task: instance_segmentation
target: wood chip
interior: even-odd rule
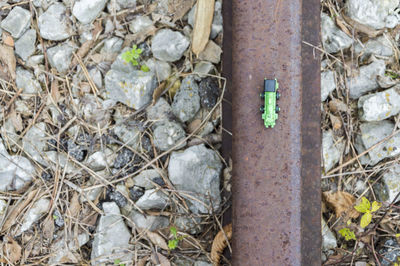
[[[198,0],[195,15],[195,23],[193,31],[192,48],[193,53],[197,56],[202,52],[208,43],[211,30],[212,20],[213,22],[214,8],[215,0]]]
[[[349,218],[357,218],[360,214],[359,212],[355,210],[353,206],[356,200],[353,195],[343,191],[331,192],[327,191],[329,192],[323,192],[323,197],[328,206],[329,206],[335,211],[336,217],[340,217],[343,214],[348,215]]]
[[[14,47],[14,39],[8,34],[4,32],[3,31],[3,36],[2,38],[4,41],[3,40],[4,44],[5,44],[9,46]]]
[[[212,244],[211,253],[211,258],[214,264],[215,265],[219,265],[221,255],[224,249],[227,247],[228,243],[226,240],[226,238],[230,241],[232,237],[232,224],[229,224],[223,227],[223,231],[221,230],[215,237]]]
[[[164,238],[157,233],[155,232],[147,231],[146,233],[151,242],[155,245],[165,250],[169,250],[168,246]]]

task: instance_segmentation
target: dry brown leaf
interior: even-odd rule
[[[52,81],[51,86],[51,96],[53,99],[55,103],[59,103],[58,102],[60,98],[60,94],[59,89],[58,82],[56,79]]]
[[[18,262],[20,260],[21,256],[21,250],[22,250],[20,246],[15,240],[8,236],[7,239],[7,241],[3,247],[3,253],[8,260],[12,263],[14,264]]]
[[[81,207],[79,200],[79,193],[75,192],[72,197],[70,201],[69,209],[71,217],[77,217],[80,211]]]
[[[128,47],[130,47],[132,43],[140,43],[144,41],[147,37],[152,36],[154,35],[157,30],[157,28],[153,26],[149,26],[149,27],[142,31],[138,33],[134,34],[127,34],[125,37],[125,38],[124,42],[122,46],[123,48]]]
[[[188,133],[193,133],[200,125],[202,121],[199,119],[194,119],[188,126]]]
[[[212,20],[213,22],[214,8],[215,0],[198,0],[197,3],[195,15],[195,23],[193,31],[192,46],[192,50],[197,57],[204,49],[208,43],[211,30]]]
[[[220,258],[223,251],[226,248],[228,244],[226,240],[226,238],[230,241],[232,237],[232,224],[229,224],[223,227],[223,231],[221,230],[215,237],[212,244],[211,253],[211,258],[214,264],[215,265],[219,265]]]
[[[361,32],[367,35],[371,38],[374,38],[383,33],[385,29],[377,30],[374,29],[366,25],[360,23],[343,14],[342,13],[343,18],[350,26],[354,28],[355,31],[360,32]]]
[[[6,231],[8,229],[13,225],[15,224],[15,221],[17,217],[28,204],[31,203],[32,200],[35,196],[38,191],[39,190],[35,189],[28,193],[28,194],[23,201],[19,201],[15,206],[14,205],[10,213],[6,218],[6,219],[2,228],[2,232]]]
[[[91,40],[84,42],[80,47],[76,53],[80,58],[83,58],[90,50],[94,42]],[[74,57],[70,65],[72,67],[79,63],[76,57]]]
[[[332,126],[334,130],[338,130],[342,127],[342,123],[340,118],[331,114],[330,113],[330,118],[332,125]]]
[[[9,116],[13,125],[17,132],[18,131],[22,131],[23,129],[23,124],[21,116],[18,112],[18,115],[15,110],[12,110]]]
[[[353,195],[343,191],[331,192],[327,191],[329,192],[323,192],[323,196],[328,206],[329,206],[335,211],[336,217],[340,217],[343,214],[347,214],[349,218],[356,218],[361,214],[353,208],[353,206],[356,200]]]
[[[54,235],[54,228],[55,230],[54,220],[52,216],[47,216],[42,224],[42,226],[43,236],[47,239],[51,241],[53,239]]]
[[[152,98],[153,98],[152,101],[152,105],[154,105],[160,97],[162,94],[165,88],[166,83],[165,81],[163,82],[154,90]]]
[[[12,47],[5,45],[1,45],[0,43],[0,77],[8,81],[12,81],[15,80],[16,74],[16,60],[13,47]]]
[[[151,242],[155,245],[165,250],[169,250],[168,246],[164,238],[157,233],[155,232],[147,231],[146,233]]]
[[[137,263],[137,266],[145,266],[149,258],[149,256],[145,256],[147,257],[140,258]]]
[[[152,253],[151,258],[152,262],[156,265],[163,266],[171,266],[171,264],[167,258],[161,254],[160,253],[154,254],[156,253]]]

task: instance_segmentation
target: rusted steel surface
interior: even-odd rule
[[[306,265],[321,265],[320,208],[320,73],[318,52],[304,42],[319,45],[320,0],[232,0],[232,37],[226,31],[224,38],[232,38],[232,99],[233,141],[232,145],[233,167],[233,265]],[[278,78],[282,95],[278,103],[281,109],[275,128],[271,129],[265,128],[258,110],[262,102],[258,95],[262,90],[263,78]]]

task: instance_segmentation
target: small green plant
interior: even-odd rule
[[[391,71],[386,71],[385,76],[387,76],[393,79],[395,79],[399,78],[399,74],[396,73]]]
[[[346,241],[355,240],[356,240],[355,235],[355,233],[353,231],[348,228],[343,228],[339,230],[339,233],[344,237]]]
[[[173,250],[177,248],[179,241],[183,240],[184,238],[184,236],[177,236],[177,229],[175,227],[171,227],[170,229],[170,233],[171,233],[173,238],[168,241],[168,248],[171,250]]]
[[[134,66],[138,66],[141,53],[142,53],[142,49],[138,48],[137,49],[137,45],[133,45],[132,50],[129,50],[122,54],[122,58],[126,63],[130,63]],[[149,68],[147,65],[143,64],[141,66],[140,64],[140,68],[143,72],[147,72],[151,70]]]
[[[121,260],[119,259],[115,259],[114,261],[114,265],[123,266],[125,266],[125,264],[121,263]]]
[[[372,219],[372,213],[377,211],[378,210],[379,210],[382,205],[382,204],[375,201],[371,204],[369,200],[367,198],[363,197],[362,196],[361,202],[360,204],[354,207],[358,212],[363,213],[364,213],[362,217],[361,218],[360,226],[363,228],[364,228],[369,225]]]

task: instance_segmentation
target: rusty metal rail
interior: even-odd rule
[[[319,54],[304,42],[319,45],[320,11],[320,0],[235,0],[225,1],[224,12],[224,73],[231,82],[224,107],[224,125],[229,127],[228,120],[232,119],[233,139],[232,143],[233,171],[233,265],[259,265],[263,266],[276,265],[321,265],[320,208],[320,75]],[[282,94],[279,104],[281,111],[275,129],[265,129],[258,110],[262,103],[258,96],[261,91],[264,77],[278,79]],[[229,152],[229,137],[225,135],[224,150]],[[232,117],[229,116],[230,104],[230,93],[232,93]]]

